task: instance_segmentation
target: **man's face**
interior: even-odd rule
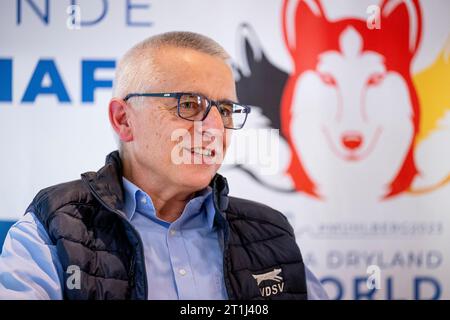
[[[186,189],[195,191],[206,187],[219,168],[221,162],[214,160],[222,159],[228,146],[231,130],[224,128],[223,121],[216,107],[212,107],[207,117],[203,122],[186,120],[177,116],[177,100],[173,98],[165,98],[145,97],[138,99],[137,106],[130,109],[129,120],[132,128],[133,138],[127,145],[127,152],[131,152],[142,172],[149,174],[148,179],[156,178],[163,183],[179,186]],[[189,92],[198,93],[214,100],[228,100],[237,101],[233,75],[229,66],[221,59],[194,50],[168,47],[160,50],[156,53],[154,63],[157,67],[156,75],[149,75],[150,82],[147,92],[159,93],[164,92]],[[211,156],[204,155],[213,150]],[[197,152],[193,152],[194,147]]]

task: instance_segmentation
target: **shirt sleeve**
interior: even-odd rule
[[[308,300],[329,300],[329,298],[326,292],[320,282],[312,272],[306,265],[305,267],[305,271],[307,287]]]
[[[29,212],[11,227],[6,237],[0,257],[0,299],[16,300],[27,299],[44,299],[61,300],[62,296],[61,281],[63,273],[56,251],[56,246],[53,245],[45,229],[32,212]]]

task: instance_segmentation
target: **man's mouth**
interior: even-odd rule
[[[192,154],[195,154],[204,156],[209,157],[213,157],[215,154],[215,150],[208,149],[200,147],[195,147],[193,148],[183,148],[183,149],[188,151]]]

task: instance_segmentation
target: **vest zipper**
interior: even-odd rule
[[[129,274],[130,280],[130,284],[131,288],[134,288],[135,286],[135,263],[136,259],[135,254],[133,254],[132,259],[130,266]]]

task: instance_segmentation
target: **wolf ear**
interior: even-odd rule
[[[412,55],[414,55],[419,45],[421,38],[422,24],[421,9],[418,0],[384,0],[381,6],[381,29],[385,31],[384,35],[390,43],[394,44]]]
[[[285,84],[288,78],[288,74],[271,63],[265,54],[263,48],[255,31],[249,24],[241,24],[237,31],[237,53],[238,61],[236,65],[239,74],[239,78],[236,82],[237,94],[240,100],[245,101],[245,103],[261,108],[262,115],[270,119],[271,126],[276,129],[280,129],[280,118],[279,105]]]
[[[243,75],[247,77],[251,75],[253,69],[263,58],[264,52],[263,54],[262,46],[254,30],[249,24],[243,23],[238,27],[236,40],[237,42],[237,56],[239,60],[240,70]]]
[[[318,0],[284,0],[282,8],[283,34],[284,40],[291,56],[295,57],[302,46],[308,46],[313,41],[317,40],[316,35],[320,32],[327,21],[324,14],[321,4]]]

